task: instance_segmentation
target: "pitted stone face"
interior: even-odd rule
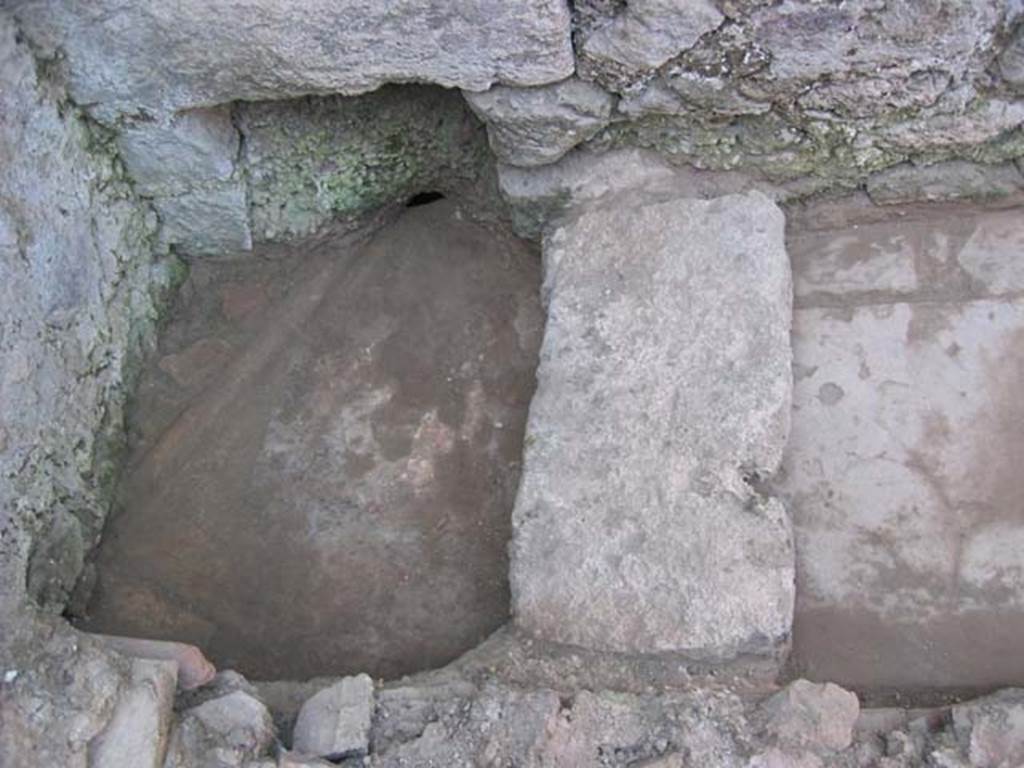
[[[760,496],[752,486],[777,468],[788,433],[791,380],[790,342],[791,287],[782,213],[763,194],[753,193],[708,201],[622,197],[611,206],[590,208],[546,238],[544,288],[548,317],[526,439],[524,473],[514,515],[512,578],[514,615],[519,625],[542,638],[601,650],[635,653],[674,652],[721,659],[743,652],[771,653],[788,637],[794,598],[794,556],[787,513],[777,500]]]

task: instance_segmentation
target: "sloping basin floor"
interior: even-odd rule
[[[476,644],[507,620],[507,540],[543,321],[539,298],[540,259],[533,246],[465,219],[453,201],[413,207],[362,245],[343,238],[313,245],[263,249],[243,259],[197,262],[143,376],[130,418],[130,454],[118,504],[95,556],[95,586],[82,627],[92,631],[180,640],[197,644],[217,663],[258,679],[298,678],[363,671],[385,678],[442,665]]]

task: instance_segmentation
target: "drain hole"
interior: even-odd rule
[[[405,207],[412,208],[430,204],[439,200],[445,199],[445,195],[438,191],[428,191],[418,193],[409,198]]]

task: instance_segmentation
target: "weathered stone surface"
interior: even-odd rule
[[[111,1],[80,3],[73,0],[32,0],[19,3],[15,12],[41,46],[64,50],[70,70],[72,96],[102,117],[141,113],[158,114],[238,100],[280,99],[308,94],[356,94],[370,91],[387,82],[425,82],[477,91],[496,83],[527,86],[562,80],[573,72],[568,8],[564,0],[478,0],[452,5],[445,3],[407,3],[396,0],[318,0],[303,3],[300,14],[289,0],[250,0],[242,5],[199,1],[171,5],[153,0],[123,6]]]
[[[5,11],[0,13],[0,399],[3,403],[0,446],[0,620],[5,629],[0,644],[18,635],[14,612],[22,610],[26,590],[49,610],[61,611],[80,571],[83,553],[93,545],[106,513],[126,381],[133,362],[150,340],[156,307],[173,272],[171,263],[154,259],[151,246],[156,220],[134,197],[115,160],[109,136],[86,122],[72,106],[57,106],[60,93],[53,83],[41,80],[28,47],[15,41],[15,31]]]
[[[679,112],[698,110],[708,110],[718,115],[726,116],[764,113],[771,109],[771,104],[765,101],[759,101],[745,97],[726,78],[709,77],[684,70],[663,78],[668,89],[676,94],[680,107]]]
[[[248,205],[245,187],[239,182],[230,181],[197,187],[179,195],[154,199],[153,204],[161,223],[160,237],[163,242],[191,255],[224,255],[251,249],[253,240],[250,228]]]
[[[793,682],[761,704],[761,713],[766,721],[766,728],[778,742],[788,748],[805,749],[828,752],[842,751],[852,743],[853,729],[860,711],[859,703],[856,695],[831,683],[819,684],[800,679]]]
[[[139,121],[124,127],[119,131],[117,143],[120,155],[140,194],[150,196],[181,194],[198,185],[229,180],[234,172],[241,137],[231,122],[230,109],[224,107],[185,112],[155,121]]]
[[[1000,768],[1024,763],[1024,689],[1006,689],[995,694],[953,707],[952,711],[953,729],[959,743],[970,759],[970,765],[979,768]]]
[[[317,693],[301,707],[294,729],[293,748],[302,753],[334,760],[365,755],[368,751],[371,721],[374,710],[374,685],[368,675],[361,675],[345,678],[336,684]]]
[[[769,75],[779,81],[820,79],[827,74],[834,80],[852,79],[870,81],[882,70],[890,80],[903,80],[912,74],[934,70],[945,71],[961,76],[983,63],[983,47],[989,42],[1002,14],[1002,0],[982,0],[978,2],[942,4],[945,13],[935,13],[936,4],[900,3],[878,8],[867,2],[823,6],[811,0],[787,0],[777,5],[756,7],[750,13],[753,43],[770,53]]]
[[[131,663],[131,676],[126,690],[122,691],[110,721],[105,728],[91,743],[89,749],[89,764],[106,768],[162,768],[173,714],[174,695],[177,683],[177,662],[136,659]]]
[[[545,292],[548,316],[526,441],[524,473],[514,513],[511,575],[515,621],[523,628],[546,639],[598,649],[639,653],[671,652],[723,657],[742,652],[769,653],[788,636],[793,600],[793,555],[787,514],[777,500],[760,496],[749,484],[775,471],[788,433],[790,377],[789,330],[791,289],[781,212],[760,193],[704,201],[623,196],[611,207],[592,209],[554,230],[545,240]]]
[[[1024,356],[1024,273],[1017,267],[1024,230],[1019,210],[983,213],[944,209],[929,215],[906,215],[890,220],[789,237],[797,295],[793,334],[795,374],[793,426],[779,487],[793,514],[800,574],[794,635],[795,655],[805,675],[863,687],[995,685],[1024,673],[1015,649],[1024,621],[1019,545],[1022,540],[1020,463],[1024,445],[1015,426],[1022,418],[1017,388]],[[849,637],[870,638],[870,642],[849,643]]]
[[[355,99],[331,98],[240,105],[239,121],[245,140],[244,162],[247,170],[255,240],[277,240],[311,234],[334,219],[349,219],[419,192],[435,190],[450,194],[473,184],[483,168],[488,151],[484,131],[459,94],[435,88],[388,88]]]
[[[35,768],[52,765],[64,768],[91,768],[95,763],[88,763],[90,746],[104,731],[119,706],[120,697],[131,677],[130,662],[111,653],[87,638],[83,640],[66,626],[17,626],[7,613],[4,617],[5,631],[1,646],[0,711],[3,720],[0,729],[0,764],[7,768]],[[34,636],[23,645],[9,646],[26,629],[35,630]]]
[[[1012,164],[991,166],[962,161],[951,161],[927,166],[918,166],[911,164],[903,164],[873,175],[867,180],[867,191],[873,201],[880,204],[890,204],[917,201],[936,201],[960,199],[980,199],[1007,196],[1024,189],[1024,175]]]
[[[682,766],[714,766],[718,768],[747,768],[749,754],[767,745],[756,730],[751,706],[730,690],[695,687],[684,692],[662,695],[634,695],[604,691],[585,691],[559,696],[553,690],[529,689],[493,683],[446,701],[447,708],[435,710],[430,721],[395,741],[379,742],[374,752],[374,765],[385,767],[423,765],[524,765],[539,768],[629,766],[636,768],[678,768]],[[404,688],[404,696],[419,699],[431,693],[426,684],[417,692],[412,685]]]
[[[211,700],[184,712],[173,729],[164,768],[238,768],[259,757],[269,749],[274,735],[272,719],[265,706],[250,695],[242,691],[236,691],[225,696]]]
[[[908,156],[937,154],[940,158],[968,147],[978,147],[1018,131],[1024,124],[1024,101],[982,98],[973,88],[963,87],[949,93],[936,105],[910,118],[879,127],[876,131],[876,141]],[[1010,142],[1005,157],[996,156],[995,161],[1021,156],[1022,152],[1019,140]],[[992,162],[975,148],[970,154],[980,155],[984,162]]]
[[[1011,40],[998,59],[999,71],[1005,81],[1018,89],[1024,89],[1024,24],[1019,24]]]
[[[475,113],[487,123],[489,142],[499,161],[518,166],[536,166],[554,162],[575,146],[593,136],[609,123],[614,99],[599,87],[574,77],[556,84],[525,89],[496,86],[483,93],[466,92],[464,96]]]
[[[623,72],[634,76],[657,68],[695,43],[702,35],[715,29],[722,21],[724,17],[710,0],[635,0],[627,4],[610,22],[586,35],[580,43],[581,69],[600,80],[614,80],[616,75]]]
[[[776,199],[783,199],[788,195],[785,190],[742,173],[707,173],[688,167],[673,166],[655,153],[642,150],[622,149],[599,154],[585,151],[571,152],[555,164],[536,168],[520,168],[508,165],[498,165],[500,191],[511,212],[514,226],[519,235],[530,238],[538,238],[546,226],[571,211],[624,191],[641,188],[656,195],[705,198],[757,189]]]
[[[731,3],[717,6],[729,19],[656,68],[626,66],[589,57],[588,42],[634,17],[634,6],[646,8],[648,4],[593,2],[576,5],[580,74],[623,96],[619,112],[630,119],[617,120],[586,144],[595,149],[645,147],[707,170],[756,170],[776,181],[811,175],[837,188],[854,189],[874,171],[910,160],[928,165],[960,157],[995,165],[1023,154],[1021,99],[991,89],[990,58],[1001,50],[1012,77],[1016,32],[1006,36],[1006,24],[1014,15],[1002,2],[890,4],[882,7],[869,2],[821,3],[810,0],[789,0],[777,3]],[[656,50],[666,28],[638,26],[636,39]]]

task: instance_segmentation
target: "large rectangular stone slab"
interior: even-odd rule
[[[463,0],[457,3],[390,0],[237,0],[233,2],[143,0],[127,4],[111,0],[30,0],[16,4],[16,15],[37,44],[44,49],[61,50],[70,71],[70,90],[77,103],[90,105],[96,117],[113,119],[122,114],[159,113],[242,100],[278,99],[311,94],[356,94],[371,91],[387,82],[418,82],[481,91],[496,83],[524,86],[560,81],[574,72],[569,9],[565,0]]]
[[[777,469],[789,424],[791,283],[782,212],[761,193],[749,193],[706,201],[625,196],[606,208],[592,208],[554,230],[545,242],[544,288],[548,317],[526,440],[524,472],[514,512],[511,579],[515,620],[521,628],[545,639],[600,650],[635,653],[675,652],[703,658],[725,658],[742,652],[769,653],[788,636],[793,602],[794,562],[787,514],[779,502],[756,492],[757,481]]]

